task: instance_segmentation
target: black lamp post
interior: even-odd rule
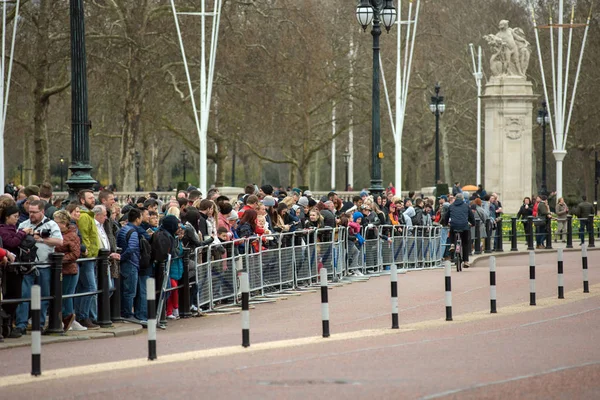
[[[440,166],[439,143],[439,122],[441,114],[443,114],[445,110],[444,97],[439,95],[440,89],[439,83],[436,83],[435,90],[435,96],[431,96],[430,110],[435,116],[435,180],[434,185],[437,185],[440,180]]]
[[[343,154],[343,158],[345,165],[345,191],[349,191],[350,184],[349,181],[349,170],[350,154],[348,150],[347,148]]]
[[[91,189],[96,182],[90,174],[92,169],[90,162],[89,133],[91,123],[88,118],[88,101],[86,67],[85,32],[83,0],[70,0],[71,64],[71,75],[72,133],[71,138],[72,144],[71,169],[72,173],[70,179],[66,182],[69,188],[69,198],[74,200],[81,189]]]
[[[135,153],[135,158],[136,178],[136,191],[141,191],[140,182],[139,167],[140,169],[140,159],[141,157],[139,152],[137,150]]]
[[[356,10],[357,19],[359,23],[365,31],[368,25],[372,22],[373,24],[371,32],[373,39],[373,66],[372,89],[372,137],[371,150],[372,154],[371,183],[369,190],[373,195],[380,195],[384,190],[382,185],[381,162],[383,155],[381,151],[380,128],[380,72],[379,55],[380,51],[379,40],[381,33],[380,21],[382,22],[388,32],[394,24],[396,20],[396,10],[393,4],[393,0],[360,0]]]
[[[181,153],[182,158],[183,170],[183,180],[185,183],[186,179],[186,158],[187,154],[186,150],[183,150]]]
[[[64,165],[64,158],[61,154],[60,161],[60,190],[62,193],[63,189],[63,183]]]
[[[538,112],[537,122],[542,128],[542,177],[541,188],[539,192],[542,195],[548,195],[547,185],[546,164],[546,125],[550,122],[547,110],[547,105],[544,100],[541,105],[542,107]]]

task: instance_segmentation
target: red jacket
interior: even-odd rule
[[[77,234],[77,229],[75,225],[69,224],[68,231],[63,233],[63,245],[55,247],[55,252],[59,252],[64,254],[62,271],[63,275],[75,275],[78,271],[78,266],[75,261],[80,257],[80,240]]]

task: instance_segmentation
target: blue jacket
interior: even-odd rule
[[[129,223],[125,226],[119,230],[117,237],[117,246],[122,249],[121,262],[128,262],[134,265],[139,270],[140,256],[139,233],[137,233],[137,228],[133,223]],[[126,241],[126,237],[128,232],[134,228],[134,232],[130,235],[128,243]]]
[[[183,259],[181,258],[183,255],[183,247],[180,240],[174,239],[175,246],[172,253],[172,259],[170,269],[170,278],[177,280],[177,281],[181,279],[183,274]],[[181,257],[176,259],[175,257]]]
[[[445,219],[450,221],[450,225],[453,230],[460,230],[464,231],[469,229],[469,223],[474,225],[475,221],[473,214],[470,209],[468,204],[462,199],[456,199],[449,207]]]

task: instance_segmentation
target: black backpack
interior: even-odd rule
[[[25,263],[37,261],[37,243],[33,235],[27,234],[21,242],[18,247],[17,261]],[[40,223],[33,228],[35,232],[39,227],[49,221],[45,217]]]
[[[152,264],[151,261],[151,249],[150,244],[146,238],[138,232],[138,237],[140,253],[140,264],[139,266],[140,270],[150,268]],[[130,229],[126,235],[126,242],[128,245],[131,235],[135,229]]]

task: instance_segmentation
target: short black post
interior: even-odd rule
[[[110,297],[109,272],[109,264],[108,259],[110,252],[108,249],[100,249],[98,255],[97,263],[98,277],[98,287],[100,291],[98,295],[98,325],[102,327],[112,327],[112,322],[110,318]]]
[[[558,262],[558,299],[564,299],[564,291],[563,258],[563,250],[564,249],[560,248],[557,250]]]
[[[495,240],[494,246],[494,250],[497,252],[503,252],[503,220],[504,219],[500,218],[496,221],[496,237],[498,237],[498,240]]]
[[[530,274],[529,272],[530,278],[530,303],[531,307],[536,305],[536,301],[535,278],[535,252],[530,250],[529,254]]]
[[[518,251],[517,238],[517,218],[512,216],[511,221],[511,251]]]
[[[240,283],[242,294],[242,309],[241,313],[242,319],[242,347],[250,347],[250,327],[249,304],[250,291],[249,286],[249,277],[247,272],[242,272],[240,276]]]
[[[50,294],[52,297],[48,311],[48,327],[46,332],[50,334],[58,334],[63,335],[64,331],[62,325],[62,262],[64,255],[63,253],[51,253],[49,257],[51,265],[51,277]]]
[[[119,276],[120,276],[118,269],[117,271],[117,277],[113,278],[114,286],[114,290],[112,296],[111,295],[110,300],[111,320],[114,322],[119,322],[124,321],[120,314],[121,306],[121,293],[120,280]],[[122,253],[122,249],[117,247],[117,253],[120,254]]]
[[[590,214],[588,220],[589,226],[588,224],[589,230],[589,242],[588,247],[591,248],[595,248],[594,226],[594,214]]]
[[[322,328],[323,332],[323,337],[326,338],[330,336],[329,316],[328,293],[327,270],[326,268],[321,268],[320,273],[321,299]]]
[[[147,322],[148,340],[148,360],[155,360],[157,356],[156,336],[157,332],[156,309],[156,302],[155,279],[151,277],[146,280],[147,298],[147,308],[148,318]]]
[[[445,266],[445,295],[446,317],[446,321],[452,321],[452,304],[451,281],[451,263],[448,261],[446,261]]]
[[[573,227],[572,225],[573,219],[572,215],[567,215],[567,235],[566,248],[573,248]]]
[[[552,217],[549,213],[546,217],[546,242],[545,249],[552,249]]]
[[[32,364],[31,375],[36,376],[41,375],[41,320],[40,322],[41,314],[41,287],[38,285],[33,285],[31,289],[31,311],[32,325],[31,338]]]
[[[475,225],[475,229],[474,250],[474,254],[478,255],[481,254],[481,240],[480,231],[481,221],[477,218],[476,217]]]
[[[391,273],[390,277],[391,283],[391,293],[392,315],[392,329],[399,329],[398,306],[398,287],[397,282],[398,278],[397,265],[394,263],[392,263],[391,268]]]
[[[491,256],[489,261],[490,275],[490,313],[497,313],[496,282],[496,260],[495,256]]]
[[[588,269],[587,248],[587,244],[583,243],[581,247],[582,257],[583,282],[583,292],[585,293],[589,293]]]
[[[525,231],[528,246],[527,250],[535,250],[534,245],[534,220],[533,216],[528,216],[527,219],[527,224],[528,228],[526,232]]]
[[[190,289],[189,272],[190,248],[183,248],[183,274],[180,283],[182,287],[179,290],[179,306],[180,314],[181,318],[189,318],[193,316],[190,310]]]

